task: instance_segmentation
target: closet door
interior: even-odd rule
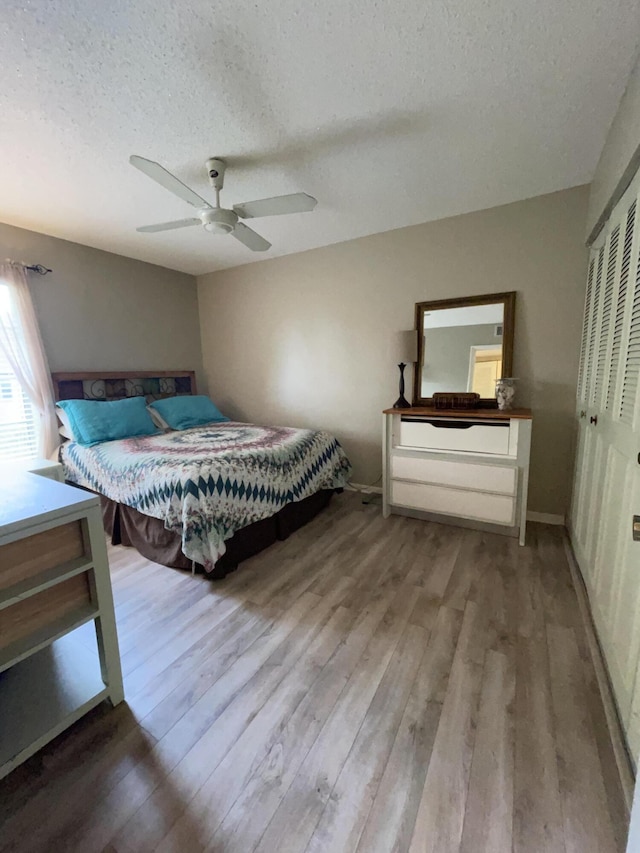
[[[624,258],[621,279],[625,305],[622,333],[621,355],[617,373],[618,385],[612,404],[613,413],[610,444],[612,465],[620,471],[617,480],[619,491],[612,487],[611,515],[618,513],[618,536],[616,558],[616,583],[612,593],[609,611],[613,628],[612,636],[613,654],[620,671],[615,675],[615,666],[612,670],[612,676],[620,679],[622,700],[620,706],[627,729],[627,734],[634,759],[640,752],[640,711],[638,700],[632,696],[638,693],[638,665],[640,661],[640,542],[632,540],[632,515],[640,515],[640,213],[636,196],[633,206],[628,210],[627,237],[631,229],[631,216],[635,211],[635,225],[628,250],[629,264]],[[628,717],[626,701],[631,694],[633,704]]]
[[[589,337],[593,313],[593,282],[597,253],[592,249],[589,261],[582,332],[576,400],[578,424],[578,434],[570,522],[574,550],[582,557],[586,527],[586,517],[585,506],[587,499],[588,488],[587,481],[589,474],[586,461],[590,453],[589,441],[591,433],[586,429],[587,369],[587,360],[589,345]]]
[[[587,586],[596,628],[606,658],[620,714],[634,755],[640,751],[640,686],[637,675],[640,652],[640,543],[632,540],[632,516],[640,514],[640,466],[637,459],[640,448],[640,222],[638,203],[640,183],[638,177],[626,192],[590,255],[578,392],[579,438],[571,522],[573,547]]]
[[[590,404],[594,395],[595,377],[596,344],[601,317],[602,272],[604,255],[604,246],[592,249],[589,263],[580,362],[577,402],[578,410],[578,450],[575,474],[572,520],[575,547],[586,579],[591,577],[591,554],[594,538],[594,521],[597,516],[599,500],[598,490],[594,486],[600,473],[602,453],[590,420],[596,413]]]

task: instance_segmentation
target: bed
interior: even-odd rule
[[[69,440],[59,448],[67,482],[100,494],[105,528],[113,543],[133,546],[149,560],[177,568],[201,567],[211,578],[221,578],[247,558],[291,534],[327,506],[334,492],[346,486],[352,467],[337,439],[323,431],[265,426],[229,421],[180,430],[103,442],[90,448]],[[149,402],[169,396],[195,394],[195,376],[186,370],[167,373],[53,374],[56,399],[112,400],[143,395]]]

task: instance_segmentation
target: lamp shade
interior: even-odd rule
[[[415,363],[417,360],[417,332],[414,330],[396,332],[395,351],[395,361],[398,363]]]

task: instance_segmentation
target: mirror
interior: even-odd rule
[[[511,376],[513,344],[515,292],[416,303],[416,327],[418,331],[418,353],[414,381],[413,406],[431,406],[434,392],[475,392],[480,394],[482,407],[496,407],[495,380]]]

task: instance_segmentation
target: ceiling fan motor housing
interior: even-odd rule
[[[222,190],[224,183],[224,177],[226,166],[225,161],[218,158],[211,158],[206,161],[206,166],[210,183],[213,188],[217,190]]]
[[[200,211],[199,215],[205,229],[209,232],[215,234],[227,234],[233,231],[238,220],[238,216],[232,210],[228,210],[221,208],[208,208]]]

